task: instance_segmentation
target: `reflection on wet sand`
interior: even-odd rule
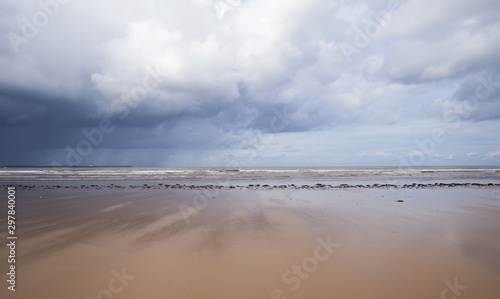
[[[496,212],[500,207],[500,190],[493,188],[468,188],[395,189],[277,190],[223,190],[216,193],[205,193],[207,201],[195,206],[198,190],[159,189],[101,190],[51,190],[37,189],[20,191],[18,197],[25,200],[19,202],[19,285],[17,298],[45,297],[50,298],[94,298],[101,292],[102,299],[110,292],[109,281],[123,270],[132,278],[118,293],[109,293],[118,298],[285,298],[438,298],[446,286],[443,282],[458,277],[461,284],[468,285],[459,298],[496,298],[500,291],[500,264],[497,250],[500,246],[500,236],[497,229],[500,221]],[[318,238],[340,244],[327,258],[319,246]],[[1,298],[16,298],[3,290]],[[2,247],[0,254],[5,255],[7,251]]]

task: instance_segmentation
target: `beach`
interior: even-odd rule
[[[500,186],[490,181],[477,185],[447,182],[445,186],[432,182],[414,186],[410,181],[392,186],[377,181],[369,185],[314,184],[291,184],[280,179],[282,184],[265,186],[241,180],[218,185],[147,182],[64,182],[44,181],[16,183],[17,246],[16,251],[16,292],[8,291],[6,282],[0,293],[2,298],[401,298],[497,298],[500,291],[500,232]],[[9,247],[2,245],[0,267],[7,272]],[[2,213],[1,223],[6,223],[6,213]],[[2,241],[7,239],[6,231],[2,230]]]
[[[383,0],[337,1],[242,0],[144,1],[0,0],[0,69],[0,299],[428,299],[500,299],[500,29],[500,0],[438,1]]]

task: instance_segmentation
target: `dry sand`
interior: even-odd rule
[[[27,190],[18,192],[18,231],[16,293],[8,291],[4,278],[0,298],[204,298],[427,298],[500,298],[500,188],[436,188],[423,190],[383,189],[316,190],[226,191],[158,190]],[[0,267],[4,273],[8,266],[6,245],[0,251]],[[1,239],[6,240],[3,229]]]

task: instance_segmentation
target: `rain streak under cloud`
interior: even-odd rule
[[[0,2],[0,105],[1,165],[243,166],[500,165],[500,2],[491,0],[467,1],[424,1],[246,0],[135,1],[20,0]]]

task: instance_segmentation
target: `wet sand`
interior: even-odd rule
[[[17,194],[18,235],[16,293],[8,291],[5,279],[0,294],[2,298],[286,298],[404,298],[498,298],[500,289],[500,187],[469,187],[442,188],[430,186],[424,189],[405,188],[358,188],[315,190],[289,188],[266,190],[151,189],[147,188],[100,190],[96,187],[73,190],[33,188],[19,190]],[[0,269],[7,270],[7,246],[0,248]],[[1,232],[1,241],[6,240],[5,227]],[[7,223],[3,212],[0,223]]]

